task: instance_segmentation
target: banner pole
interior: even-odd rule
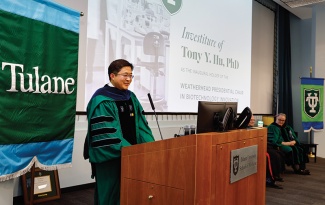
[[[309,138],[309,144],[313,144],[313,130],[311,129],[309,133],[308,132]],[[311,157],[315,157],[315,156],[311,150],[308,156]],[[310,66],[310,78],[312,78],[312,66]]]

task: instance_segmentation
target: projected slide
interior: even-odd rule
[[[93,0],[88,2],[87,65],[85,102],[88,102],[94,91],[108,82],[107,68],[112,60],[123,58],[133,63],[135,67],[133,72],[135,76],[130,88],[138,97],[146,112],[152,112],[147,93],[151,94],[157,112],[197,112],[198,101],[238,101],[239,111],[250,104],[251,58],[252,2],[248,0],[227,1],[223,0],[206,0],[202,1],[188,0],[184,1],[176,0]]]

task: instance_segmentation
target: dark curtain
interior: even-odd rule
[[[277,111],[279,113],[285,113],[287,116],[287,122],[291,127],[293,124],[293,120],[292,99],[291,66],[291,54],[290,31],[290,12],[280,6],[278,8],[278,27],[277,25],[278,33],[278,95],[277,100],[278,98],[277,106],[278,104]]]

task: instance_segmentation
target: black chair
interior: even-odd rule
[[[252,116],[252,113],[250,108],[248,107],[246,107],[241,113],[236,120],[235,124],[235,128],[240,129],[245,129],[247,128],[249,123]]]

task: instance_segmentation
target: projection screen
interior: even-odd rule
[[[120,58],[125,58],[135,65],[134,73],[135,77],[130,88],[141,100],[142,104],[147,112],[151,112],[146,93],[151,93],[155,103],[157,112],[197,112],[197,100],[214,101],[238,101],[239,106],[238,113],[246,106],[250,106],[255,114],[272,114],[273,74],[274,12],[255,1],[247,0],[238,0],[229,2],[225,0],[206,0],[198,2],[191,0],[184,1],[156,0],[85,0],[81,1],[69,0],[56,0],[57,2],[75,9],[84,13],[80,20],[79,59],[78,66],[77,111],[85,111],[88,102],[94,91],[108,82],[107,67],[111,61]]]
[[[184,1],[168,0],[109,0],[105,1],[94,0],[88,1],[86,73],[85,78],[85,102],[88,102],[94,91],[108,82],[107,67],[113,60],[123,58],[134,64],[134,78],[130,88],[138,97],[146,112],[152,112],[147,94],[151,94],[157,112],[197,112],[197,101],[238,101],[239,111],[250,104],[251,58],[252,18],[252,0],[241,1],[208,0],[202,1],[188,0]]]

